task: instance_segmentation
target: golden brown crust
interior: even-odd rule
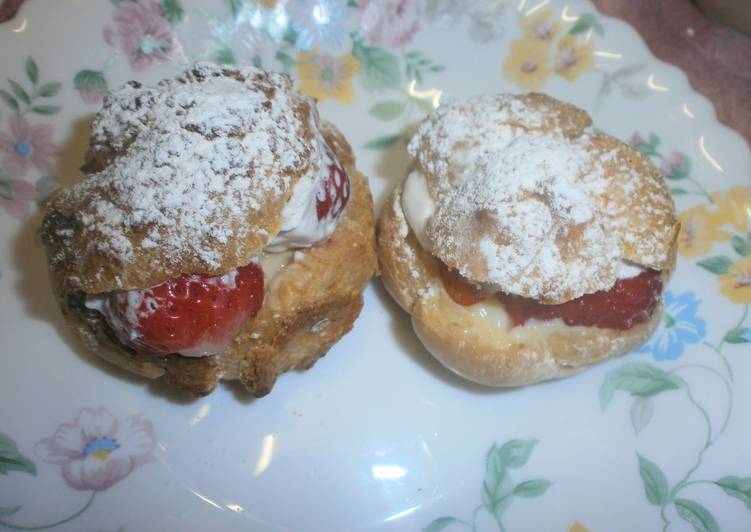
[[[437,261],[419,245],[404,216],[401,205],[402,187],[398,186],[388,197],[383,207],[377,223],[377,240],[380,271],[385,286],[391,295],[403,309],[410,313],[421,292],[429,287],[431,280],[439,276]]]
[[[373,209],[366,177],[356,170],[350,146],[339,132],[330,124],[322,128],[325,138],[350,176],[351,198],[332,236],[325,242],[313,247],[271,279],[266,286],[264,303],[256,318],[249,320],[228,349],[218,355],[196,358],[173,355],[158,357],[137,354],[120,344],[98,312],[86,308],[83,301],[84,293],[67,288],[52,270],[53,284],[68,324],[96,354],[132,372],[151,379],[162,379],[193,394],[202,395],[211,392],[220,380],[240,380],[251,393],[259,397],[269,393],[278,374],[289,370],[308,368],[351,328],[363,304],[362,292],[376,268]]]
[[[607,188],[595,197],[603,214],[612,220],[608,225],[618,237],[625,259],[643,266],[659,270],[673,269],[675,245],[680,226],[675,214],[672,196],[660,172],[646,157],[625,143],[609,135],[598,133],[588,137],[587,148],[594,153],[594,160],[603,165],[604,172],[610,177]],[[640,176],[637,180],[629,179],[629,172]],[[614,155],[606,159],[605,154]],[[672,250],[668,254],[662,250]],[[635,186],[629,188],[627,183]]]
[[[486,141],[497,133],[498,129],[506,127],[514,131],[535,132],[566,138],[576,138],[593,122],[587,113],[571,104],[557,100],[545,94],[531,93],[523,95],[508,95],[504,94],[486,95],[440,107],[426,118],[420,126],[409,147],[410,152],[425,171],[430,187],[431,193],[444,191],[463,170],[466,163],[450,156],[458,150],[470,150],[481,142]],[[451,130],[459,119],[468,121],[467,129],[457,132]],[[423,131],[430,131],[432,135],[422,135]],[[530,112],[534,112],[534,120],[530,120]]]
[[[487,385],[503,387],[523,385],[564,376],[611,357],[626,353],[643,343],[659,323],[662,305],[658,306],[650,320],[624,331],[591,327],[569,327],[560,323],[537,326],[515,327],[509,331],[499,328],[489,320],[481,319],[469,309],[455,303],[446,292],[440,277],[437,260],[420,247],[401,210],[401,187],[398,187],[386,203],[378,220],[378,252],[383,281],[388,291],[411,316],[413,326],[419,338],[432,354],[449,369],[470,380]],[[676,243],[672,241],[671,264],[665,264],[662,282],[666,283],[674,267]]]
[[[187,271],[198,274],[217,275],[251,262],[281,229],[281,212],[299,178],[312,170],[316,174],[318,114],[313,101],[294,93],[289,76],[252,69],[198,65],[173,80],[165,80],[151,88],[132,81],[106,98],[104,106],[92,126],[92,148],[88,155],[84,180],[55,194],[48,203],[40,232],[56,275],[71,290],[99,293],[154,285]],[[146,194],[169,196],[171,187],[153,192],[166,181],[156,176],[162,171],[174,180],[188,164],[228,165],[216,174],[223,186],[206,185],[201,203],[192,206],[190,196],[198,197],[189,187],[180,199],[188,205],[175,207],[175,211],[209,228],[223,224],[220,232],[204,231],[197,240],[184,237],[202,233],[200,229],[183,227],[172,218],[161,224],[147,216],[159,208],[145,206],[137,212],[133,204]],[[202,109],[203,91],[182,96],[193,100],[176,104],[172,93],[190,86],[200,91],[218,78],[226,79],[247,116],[236,119],[246,130],[212,128],[212,123],[200,124],[200,120],[228,121],[227,116],[239,116],[220,106]],[[184,164],[185,153],[178,154],[173,168],[162,161],[170,161],[164,153],[179,141],[185,141],[184,151],[196,150],[200,144],[226,142],[225,151],[211,161],[210,154]],[[227,163],[235,151],[252,161],[240,170]],[[162,127],[166,117],[175,122],[173,129]],[[227,196],[242,198],[233,204],[222,201]],[[243,143],[245,137],[263,139],[257,143]],[[132,164],[133,157],[143,157],[135,169]],[[155,145],[164,146],[162,151],[152,149]],[[160,200],[168,206],[172,198]]]
[[[586,294],[612,288],[623,260],[645,267],[664,270],[671,261],[670,251],[679,229],[671,194],[659,172],[650,161],[630,146],[606,134],[585,131],[591,121],[584,110],[541,94],[522,96],[501,94],[476,97],[437,109],[421,123],[408,148],[417,161],[417,174],[423,175],[427,191],[435,205],[424,229],[431,253],[475,283],[492,286],[506,292],[552,304],[565,302]]]
[[[651,319],[626,331],[588,327],[558,325],[536,330],[528,326],[516,327],[510,333],[501,330],[489,321],[480,319],[466,309],[453,302],[444,290],[436,290],[431,297],[420,299],[413,308],[412,322],[415,332],[426,347],[443,365],[467,379],[490,386],[507,387],[524,385],[565,376],[611,357],[623,354],[641,345],[659,324],[661,307],[656,309]]]

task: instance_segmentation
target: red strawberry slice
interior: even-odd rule
[[[350,197],[350,185],[348,175],[329,147],[327,145],[326,150],[325,164],[328,168],[328,174],[319,186],[316,197],[317,201],[316,207],[317,211],[317,216],[319,221],[329,216],[335,219],[340,216]]]
[[[500,300],[515,326],[525,324],[529,319],[550,320],[560,318],[568,325],[576,325],[625,330],[650,319],[662,292],[662,283],[660,271],[646,270],[633,278],[618,280],[610,290],[588,294],[568,302],[556,305],[545,305],[533,299],[501,293],[494,295]],[[444,287],[449,295],[458,305],[469,306],[482,301],[488,297],[455,271],[441,263],[441,275]]]
[[[647,270],[634,277],[618,280],[610,290],[592,293],[562,304],[554,305],[544,305],[534,300],[503,294],[497,294],[515,325],[525,324],[528,319],[552,320],[559,317],[568,325],[579,325],[622,330],[626,330],[638,324],[649,320],[657,304],[662,288],[661,272],[653,270]]]
[[[468,281],[455,270],[450,268],[442,262],[439,262],[440,266],[440,272],[444,287],[452,300],[458,304],[465,306],[473,305],[482,301],[488,297]]]
[[[108,322],[122,342],[139,352],[160,355],[179,352],[186,355],[201,356],[215,353],[224,349],[238,333],[245,321],[255,316],[261,307],[263,299],[263,271],[258,264],[252,263],[229,274],[212,277],[196,275],[183,275],[178,278],[165,281],[151,288],[140,290],[118,291],[109,296],[105,309]]]

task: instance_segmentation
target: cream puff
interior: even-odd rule
[[[585,111],[542,94],[500,95],[477,97],[441,106],[420,124],[407,149],[414,160],[410,172],[387,201],[378,221],[377,238],[381,273],[388,292],[410,314],[414,330],[429,351],[449,369],[470,380],[493,386],[516,386],[559,377],[636,348],[650,335],[659,322],[664,288],[675,266],[678,225],[672,198],[661,174],[645,157],[614,137],[590,130],[591,120]]]
[[[333,125],[320,122],[314,101],[294,91],[289,77],[252,68],[237,68],[198,63],[177,77],[148,87],[133,81],[108,95],[92,125],[91,144],[82,181],[57,193],[48,203],[41,229],[55,292],[69,326],[96,354],[130,371],[152,379],[162,379],[197,395],[209,393],[220,380],[240,380],[253,395],[262,396],[269,392],[280,372],[308,368],[351,328],[363,305],[362,293],[376,266],[372,201],[365,176],[358,172],[349,143]]]

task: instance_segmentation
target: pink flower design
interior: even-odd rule
[[[647,141],[643,139],[639,133],[635,132],[631,137],[629,140],[629,144],[632,146],[637,146],[648,143],[647,142]]]
[[[660,167],[660,172],[666,177],[670,176],[673,173],[674,169],[679,169],[683,168],[686,159],[684,154],[676,151],[673,151],[670,156],[662,160]]]
[[[178,48],[177,38],[171,24],[163,15],[161,8],[157,2],[151,0],[145,3],[130,1],[121,3],[114,18],[116,30],[109,26],[104,29],[104,38],[109,45],[125,53],[132,69],[140,72],[154,63],[168,62]]]
[[[103,93],[97,90],[83,89],[79,89],[79,94],[83,102],[87,104],[98,104],[102,102],[104,95]]]
[[[108,86],[107,81],[102,71],[86,69],[83,69],[77,73],[74,79],[74,85],[83,101],[88,104],[97,104],[101,102],[107,91]]]
[[[11,117],[9,121],[11,134],[0,133],[0,153],[4,156],[0,160],[0,166],[13,177],[23,177],[31,164],[40,171],[45,173],[50,171],[50,158],[57,153],[57,147],[52,143],[53,127],[47,124],[32,126],[21,116],[17,114]]]
[[[43,439],[36,444],[35,451],[41,460],[61,466],[64,480],[72,488],[85,491],[103,491],[123,479],[138,466],[152,460],[152,452],[156,441],[152,423],[140,416],[130,416],[122,424],[105,408],[101,407],[97,409],[87,408],[82,409],[74,421],[59,425],[53,436]]]
[[[419,0],[364,0],[359,5],[361,12],[361,28],[369,45],[379,47],[403,47],[410,43],[419,29],[421,12]]]
[[[38,192],[35,186],[25,181],[13,179],[5,180],[0,180],[0,207],[8,211],[10,215],[16,218],[22,218],[28,211],[30,202],[34,201],[38,197]]]

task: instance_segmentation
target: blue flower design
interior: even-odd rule
[[[651,352],[655,360],[660,361],[677,359],[683,354],[686,345],[699,343],[706,336],[706,321],[696,315],[700,302],[692,292],[686,292],[675,296],[671,291],[667,291],[665,295],[663,316],[660,324],[650,341],[643,345],[637,352]]]
[[[343,4],[341,0],[296,0],[291,9],[292,27],[296,33],[295,47],[305,52],[318,47],[328,46],[339,49],[347,32],[345,23],[350,15],[350,11]]]

